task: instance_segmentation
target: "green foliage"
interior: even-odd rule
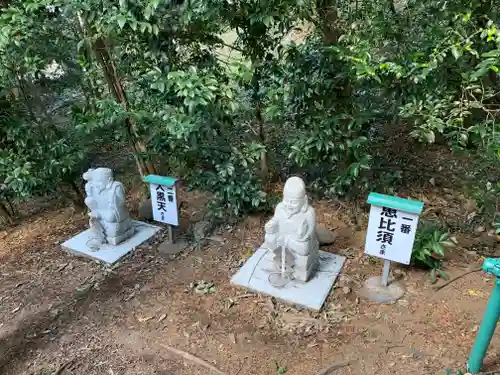
[[[393,88],[400,95],[395,104],[400,108],[399,116],[414,124],[410,135],[421,142],[435,143],[437,134],[444,135],[449,144],[457,148],[473,147],[485,150],[498,149],[498,108],[496,104],[498,88],[498,80],[492,76],[496,71],[499,60],[498,47],[500,41],[493,17],[497,16],[485,2],[477,1],[462,3],[458,1],[448,3],[425,1],[418,4],[409,4],[408,9],[403,12],[409,17],[403,20],[398,16],[389,19],[401,33],[403,28],[413,30],[407,35],[412,38],[411,42],[402,37],[398,40],[393,49],[388,49],[364,63],[361,70],[364,76],[373,78],[384,86]]]
[[[363,172],[371,168],[372,156],[368,150],[367,130],[364,124],[364,114],[350,95],[355,76],[346,62],[346,52],[343,46],[325,46],[320,39],[313,36],[305,44],[289,46],[282,67],[283,77],[275,84],[287,87],[280,93],[282,98],[281,107],[270,108],[272,114],[283,122],[293,124],[294,131],[290,140],[290,150],[289,157],[297,167],[304,168],[314,166],[321,177],[314,182],[316,189],[328,195],[343,195],[355,185],[361,186]]]
[[[488,167],[498,163],[500,144],[498,119],[500,104],[500,41],[498,7],[490,1],[443,1],[371,2],[276,0],[261,2],[242,0],[230,1],[88,0],[12,0],[0,15],[0,87],[9,108],[0,120],[0,197],[22,198],[47,192],[56,184],[75,182],[93,147],[115,142],[131,145],[141,170],[141,162],[153,156],[170,171],[176,166],[191,186],[213,194],[209,212],[217,218],[235,218],[246,213],[267,208],[270,200],[264,188],[270,179],[296,172],[304,173],[317,193],[332,196],[356,194],[381,186],[389,192],[402,177],[401,173],[388,168],[387,138],[393,134],[422,143],[446,142],[455,150],[468,151],[473,158],[484,158]],[[483,181],[476,185],[478,205],[491,212],[486,220],[495,222],[498,188]],[[431,236],[420,243],[414,258],[438,270],[433,260],[442,241]],[[294,42],[292,32],[303,24],[314,25],[306,39]],[[72,92],[73,99],[63,100],[65,108],[52,109],[66,92]],[[228,59],[220,53],[223,46],[237,53],[237,58]],[[237,39],[230,43],[221,37],[232,32]],[[58,73],[47,74],[47,66],[58,65]]]
[[[445,370],[445,375],[464,375],[468,372],[465,370],[458,370],[454,371],[453,369],[447,368]]]
[[[455,246],[454,243],[448,240],[449,234],[448,232],[443,232],[439,225],[423,220],[421,220],[418,227],[412,252],[411,262],[413,265],[426,268],[431,269],[431,278],[432,282],[435,282],[438,275],[448,280],[448,275],[443,271],[441,269],[442,263],[445,256],[445,249],[450,248]]]
[[[280,365],[278,361],[275,361],[276,371],[276,375],[282,375],[286,373],[287,373],[288,369],[287,368]]]
[[[466,181],[466,192],[469,198],[475,200],[475,211],[468,213],[475,217],[470,219],[472,226],[468,229],[473,229],[479,224],[487,226],[491,225],[493,229],[498,230],[498,224],[499,220],[498,216],[500,191],[500,184],[498,181],[500,174],[498,167],[500,159],[500,155],[491,153],[476,155],[476,161],[472,168]]]
[[[234,219],[251,212],[267,208],[267,196],[261,187],[260,181],[255,172],[255,167],[259,160],[261,149],[260,145],[254,143],[245,145],[239,150],[233,147],[228,155],[220,154],[220,160],[212,160],[209,162],[215,164],[213,168],[198,171],[196,178],[192,178],[192,187],[195,188],[199,187],[210,192],[213,196],[208,205],[209,214],[215,219],[224,220]]]
[[[0,174],[2,181],[0,193],[2,197],[14,197],[20,199],[24,199],[33,194],[41,194],[54,189],[58,182],[72,182],[80,170],[81,165],[84,161],[84,152],[81,144],[73,144],[70,138],[61,137],[61,133],[53,126],[48,127],[43,124],[24,123],[16,114],[12,113],[5,112],[0,121],[0,133],[2,141],[0,143]]]
[[[477,206],[477,210],[476,214],[482,215],[486,220],[493,221],[497,214],[498,197],[500,196],[500,183],[487,181],[487,182],[482,181],[480,182],[475,182],[471,189],[471,196],[475,199]]]

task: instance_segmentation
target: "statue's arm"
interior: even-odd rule
[[[117,199],[119,203],[124,204],[126,199],[125,192],[123,185],[120,182],[116,188],[115,193],[116,199]]]
[[[120,218],[119,209],[120,205],[125,204],[125,191],[122,185],[118,184],[114,189],[110,203],[110,205],[106,213],[106,220],[110,222],[118,222]]]
[[[84,189],[85,189],[86,197],[84,201],[89,210],[94,213],[93,217],[98,217],[96,204],[92,196],[92,188],[90,184],[91,183],[86,183]]]
[[[267,222],[265,227],[267,228],[278,225],[279,223],[278,216],[279,218],[279,212],[282,208],[282,203],[279,203],[276,207],[275,212],[272,218]]]
[[[307,214],[307,222],[308,226],[307,231],[304,237],[304,238],[308,239],[311,238],[315,231],[316,221],[316,217],[314,209],[310,207]]]
[[[87,197],[90,197],[92,193],[90,183],[87,182],[84,187],[85,191]]]

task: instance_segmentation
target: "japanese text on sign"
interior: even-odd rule
[[[179,224],[177,203],[175,186],[170,187],[156,184],[150,184],[151,198],[152,201],[153,215],[154,220],[173,225],[177,225]]]
[[[400,263],[409,264],[419,216],[415,214],[406,212],[388,207],[372,206],[370,213],[365,249],[365,253],[371,255]]]

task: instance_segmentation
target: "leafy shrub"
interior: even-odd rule
[[[361,108],[357,107],[351,95],[351,91],[355,76],[351,66],[345,57],[345,50],[341,47],[324,45],[317,37],[312,36],[304,44],[291,46],[286,52],[283,68],[284,76],[282,84],[284,86],[282,115],[283,121],[293,125],[296,129],[292,134],[289,157],[298,168],[319,168],[314,186],[327,195],[343,195],[360,182],[363,172],[370,169],[372,157],[368,149],[367,129],[364,125]]]
[[[233,220],[245,214],[255,211],[267,208],[267,195],[262,189],[261,181],[256,172],[262,146],[254,143],[243,146],[242,150],[232,147],[230,155],[222,154],[220,159],[211,160],[212,164],[211,168],[204,170],[199,170],[197,174],[190,176],[191,188],[198,188],[213,194],[213,196],[208,205],[208,213],[211,218],[218,220]]]
[[[418,267],[431,269],[431,279],[434,283],[438,275],[448,280],[448,276],[441,268],[445,253],[445,249],[450,248],[455,246],[454,243],[448,240],[449,233],[442,230],[440,226],[422,219],[419,224],[416,235],[411,258],[411,264]]]
[[[500,220],[498,212],[500,211],[500,182],[497,181],[500,179],[500,154],[492,152],[476,157],[477,162],[473,166],[466,181],[467,191],[468,196],[475,200],[476,204],[474,224],[476,225],[481,224],[498,230]]]

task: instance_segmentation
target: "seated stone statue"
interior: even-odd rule
[[[93,240],[95,246],[107,243],[111,245],[116,245],[131,237],[134,233],[134,229],[126,207],[125,191],[123,186],[119,181],[114,181],[112,170],[108,168],[98,168],[96,169],[90,169],[82,176],[87,182],[85,186],[86,196],[85,203],[90,210],[89,214],[90,218],[90,226],[94,233]]]
[[[281,267],[281,248],[285,246],[286,252],[286,264],[292,271],[294,278],[304,282],[308,281],[317,268],[318,260],[318,252],[319,244],[316,235],[316,224],[315,211],[308,203],[304,182],[298,177],[291,177],[286,181],[283,194],[283,200],[276,208],[274,216],[265,226],[265,241],[264,246],[275,254],[275,262],[278,269]]]

